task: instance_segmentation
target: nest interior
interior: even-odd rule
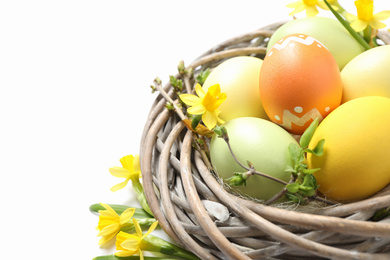
[[[182,121],[184,116],[165,109],[166,100],[178,101],[169,82],[162,89],[165,94],[159,94],[151,109],[145,125],[140,148],[141,167],[146,198],[161,227],[176,243],[192,252],[202,259],[360,259],[390,259],[390,217],[375,222],[371,220],[376,211],[390,206],[390,188],[388,187],[371,198],[357,202],[318,209],[314,212],[303,212],[264,205],[231,193],[227,191],[213,171],[212,166],[203,152],[194,146],[195,134],[187,129]],[[207,68],[212,69],[228,58],[245,55],[264,58],[268,41],[273,32],[285,22],[281,22],[267,26],[255,31],[232,38],[210,49],[187,67],[193,69],[195,76]],[[187,92],[191,92],[194,85],[194,77],[177,74],[183,81]],[[378,37],[385,45],[390,43],[390,34],[381,32]]]

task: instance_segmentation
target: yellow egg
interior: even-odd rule
[[[254,117],[268,119],[261,102],[259,91],[259,80],[260,70],[263,61],[258,58],[246,56],[241,56],[237,57],[231,58],[218,65],[209,75],[203,85],[205,92],[211,86],[218,83],[220,86],[222,92],[227,94],[227,99],[219,108],[221,112],[220,118],[226,121],[240,117]]]
[[[307,161],[309,168],[321,168],[320,171],[313,173],[319,185],[319,191],[328,198],[340,201],[351,201],[364,199],[374,194],[382,189],[390,183],[390,107],[390,98],[371,96],[355,99],[347,102],[338,107],[332,112],[321,122],[314,135],[309,146],[310,149],[322,139],[325,139],[324,152],[323,156],[316,156],[308,153]]]
[[[343,84],[343,94],[342,103],[343,103],[356,98],[366,96],[381,96],[390,98],[390,45],[386,45],[384,46],[376,47],[365,52],[357,56],[348,63],[341,72]]]

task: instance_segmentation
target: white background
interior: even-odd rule
[[[31,1],[0,1],[0,165],[1,179],[0,186],[0,230],[2,238],[1,254],[12,254],[15,259],[27,257],[45,259],[91,259],[95,256],[113,252],[112,249],[100,249],[97,244],[99,239],[96,235],[97,216],[89,212],[89,206],[96,202],[136,205],[130,186],[115,193],[110,191],[110,187],[123,180],[110,176],[108,167],[120,166],[119,159],[126,154],[138,154],[141,135],[146,118],[155,96],[150,93],[150,86],[157,75],[166,83],[169,75],[175,74],[178,61],[183,60],[188,64],[205,51],[226,39],[254,30],[274,22],[291,19],[288,15],[291,10],[284,5],[293,1],[265,1],[257,0],[225,1],[219,0],[177,1],[169,0],[163,1],[97,0]],[[386,2],[376,0],[377,11],[390,9]],[[353,1],[339,1],[355,14]]]

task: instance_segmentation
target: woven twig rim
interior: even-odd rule
[[[140,148],[141,168],[143,175],[143,184],[148,203],[163,230],[179,245],[193,252],[202,259],[303,259],[310,257],[341,259],[390,259],[390,218],[375,222],[368,221],[378,209],[390,206],[390,187],[386,188],[374,197],[361,201],[318,210],[315,214],[292,211],[265,205],[230,194],[222,186],[212,171],[210,162],[192,146],[194,134],[186,129],[178,116],[165,108],[166,100],[174,98],[174,92],[169,82],[164,86],[167,96],[159,95],[154,102],[145,125]],[[273,33],[284,22],[280,22],[228,40],[204,53],[187,67],[193,69],[195,74],[206,68],[213,68],[226,59],[233,56],[248,55],[264,58],[267,41]],[[230,216],[226,222],[220,222],[204,205],[204,201],[215,202],[229,210]],[[183,78],[187,93],[191,93],[194,84],[189,77],[184,77],[178,74],[177,78]],[[390,35],[386,32],[379,32],[378,37],[386,44],[390,44]]]

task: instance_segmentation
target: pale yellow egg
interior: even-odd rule
[[[240,56],[231,58],[218,65],[209,75],[203,85],[203,89],[207,91],[209,87],[215,84],[219,84],[222,93],[226,93],[227,99],[219,108],[221,112],[220,118],[227,122],[232,119],[240,117],[254,117],[268,119],[261,102],[259,91],[259,82],[260,70],[263,62],[260,58],[245,56]]]
[[[343,87],[343,94],[342,103],[344,103],[355,98],[367,96],[381,96],[390,98],[390,45],[386,45],[384,46],[379,46],[364,52],[353,59],[347,64],[341,72]]]

